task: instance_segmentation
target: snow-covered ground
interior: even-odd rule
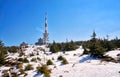
[[[120,54],[120,50],[113,50],[115,51],[110,51],[105,54],[108,55],[113,58],[117,58],[118,56],[116,55]]]
[[[68,53],[68,51],[64,54],[61,52],[56,53],[52,54],[46,54],[41,50],[39,49],[45,49],[45,51],[46,51],[50,50],[44,46],[41,46],[29,45],[28,49],[27,47],[26,50],[25,52],[24,50],[25,56],[21,56],[23,57],[27,57],[29,61],[33,58],[35,58],[39,57],[41,60],[41,61],[25,63],[23,65],[24,68],[27,64],[32,64],[34,68],[34,70],[29,71],[25,71],[28,75],[25,77],[44,77],[44,75],[38,74],[37,75],[36,67],[42,64],[42,63],[45,64],[47,60],[51,59],[54,64],[54,65],[47,66],[51,69],[52,69],[51,77],[61,77],[59,76],[66,77],[120,77],[120,63],[104,62],[102,62],[98,59],[94,59],[92,58],[88,55],[82,55],[83,51],[82,46],[81,46],[77,49],[73,51],[69,51]],[[60,55],[66,58],[69,63],[69,64],[63,65],[60,63],[62,62],[57,60],[58,56],[60,56]],[[120,51],[111,51],[105,54],[111,56],[114,58],[115,58],[115,57],[119,52],[120,54]],[[12,54],[14,53],[9,53],[9,58],[14,58],[12,59],[20,58],[18,53]],[[4,67],[0,67],[0,70],[8,69],[10,68]],[[30,56],[31,53],[34,53],[34,56]],[[25,75],[20,75],[20,77],[22,77]],[[39,53],[39,55],[36,54]]]
[[[74,65],[72,64],[70,64],[62,66],[57,67],[57,69],[54,69],[52,72],[51,77],[59,77],[61,75],[64,77],[120,77],[120,73],[117,72],[120,70],[120,65],[118,64],[110,63],[103,65],[105,64],[101,64],[97,63],[95,64],[89,63],[78,63],[73,66],[75,67],[71,67]]]

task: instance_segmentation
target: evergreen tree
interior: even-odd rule
[[[12,47],[7,47],[7,50],[12,53],[16,53],[19,49],[19,47],[15,46],[10,46]]]
[[[105,51],[105,49],[101,46],[100,41],[100,40],[96,38],[96,34],[97,33],[93,32],[92,39],[90,41],[91,43],[89,49],[90,47],[90,52],[92,57],[97,58],[102,58]]]
[[[5,64],[5,59],[6,61],[5,56],[5,55],[3,51],[0,51],[0,64],[3,65]]]
[[[50,47],[50,51],[53,53],[57,53],[59,50],[59,48],[55,41],[54,41],[52,45]]]
[[[115,47],[113,48],[120,48],[120,38],[119,40],[117,36],[115,39],[111,40],[111,41]]]
[[[66,43],[64,48],[63,51],[69,51],[74,50],[78,48],[76,44],[75,46],[75,44],[71,39],[71,42],[68,42]]]
[[[0,64],[3,65],[5,64],[5,51],[4,53],[5,49],[4,44],[3,45],[2,41],[0,41]]]
[[[112,42],[107,39],[103,39],[105,40],[101,40],[101,44],[103,48],[105,48],[106,51],[110,51],[110,50],[114,49],[114,44],[113,46]]]
[[[85,54],[90,54],[90,51],[83,45],[84,52],[82,53]]]
[[[4,45],[4,44],[0,39],[0,47],[3,47]]]
[[[94,41],[96,38],[96,34],[94,30],[92,35],[93,36],[91,36]]]

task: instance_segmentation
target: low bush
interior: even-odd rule
[[[31,52],[30,57],[35,55],[33,54],[35,53],[32,53]]]
[[[38,56],[37,59],[38,61],[42,61],[41,60]]]
[[[34,69],[32,65],[30,64],[29,64],[25,67],[25,71],[32,70]]]
[[[113,58],[108,56],[104,56],[101,60],[102,61],[113,62],[118,62]]]
[[[58,59],[58,60],[63,61],[60,63],[64,64],[68,64],[68,62],[63,56],[59,56]]]
[[[47,61],[47,65],[53,65],[53,63],[50,59]]]
[[[25,60],[22,58],[20,58],[17,60],[23,62]]]
[[[29,63],[29,60],[26,58],[19,58],[18,61],[25,63]]]
[[[120,58],[117,58],[117,62],[120,62]]]
[[[39,52],[37,52],[37,55],[39,55]]]
[[[65,59],[63,59],[62,62],[62,64],[68,64],[68,61]]]
[[[19,77],[19,76],[16,72],[12,72],[11,75],[11,77]],[[5,76],[4,75],[4,77],[5,77]],[[9,76],[8,75],[8,77],[9,77]]]
[[[19,57],[24,56],[22,55],[26,55],[22,52],[20,52]]]
[[[50,77],[51,70],[49,69],[48,68],[46,65],[42,65],[41,67],[37,67],[38,74],[39,72],[45,75],[45,77]]]
[[[24,58],[24,63],[29,63],[29,60],[26,58]]]
[[[37,59],[36,58],[32,58],[31,61],[33,62],[37,62]]]
[[[20,74],[24,74],[25,73],[23,69],[21,69],[19,70]]]
[[[18,63],[16,66],[16,68],[22,69],[23,68],[23,64],[22,63]]]
[[[62,56],[58,56],[57,60],[61,60],[59,61],[66,59]]]

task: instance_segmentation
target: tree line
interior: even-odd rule
[[[97,58],[103,58],[105,53],[112,50],[119,48],[120,48],[120,39],[119,39],[116,37],[115,39],[109,40],[108,37],[107,37],[103,39],[97,38],[97,35],[95,31],[94,31],[92,35],[90,40],[84,41],[72,41],[64,43],[56,43],[55,41],[51,44],[50,45],[50,50],[53,54],[54,53],[61,51],[65,53],[67,51],[75,50],[76,49],[81,45],[82,45],[84,49],[84,53],[82,54],[88,54],[92,57]]]
[[[56,43],[54,40],[52,44],[50,44],[50,50],[52,53],[56,53],[60,51],[62,51],[64,53],[67,51],[69,51],[77,49],[79,47],[75,44],[76,43],[71,40],[70,42],[62,43]]]
[[[119,39],[116,37],[115,39],[109,40],[108,37],[103,39],[98,38],[96,37],[97,35],[94,31],[93,33],[90,40],[84,41],[77,41],[76,44],[78,45],[82,45],[84,49],[84,53],[82,54],[90,54],[90,56],[97,58],[103,58],[104,57],[104,53],[105,53],[112,50],[119,48],[120,48],[120,39]]]

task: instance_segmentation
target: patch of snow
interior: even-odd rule
[[[118,56],[116,55],[120,54],[120,50],[112,50],[114,51],[110,51],[105,54],[106,55],[107,55],[113,58],[117,58]]]

